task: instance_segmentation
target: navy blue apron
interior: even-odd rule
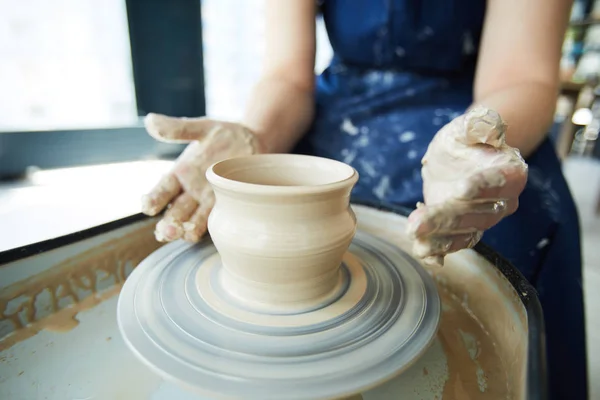
[[[317,113],[311,130],[298,145],[296,152],[321,156],[343,161],[353,166],[361,174],[352,196],[369,201],[381,201],[411,207],[422,200],[421,160],[432,138],[442,126],[463,113],[471,105],[475,65],[485,11],[485,0],[323,0],[321,10],[334,52],[332,63],[318,78],[316,99]],[[544,311],[547,337],[550,389],[553,399],[587,399],[587,391],[581,261],[578,215],[552,144],[547,139],[527,161],[530,167],[528,184],[520,198],[519,210],[485,233],[483,240],[514,264],[537,288]]]

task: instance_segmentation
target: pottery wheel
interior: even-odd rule
[[[326,399],[339,398],[363,391],[391,378],[410,366],[426,349],[436,335],[441,308],[434,282],[418,263],[400,249],[379,238],[358,231],[342,263],[340,291],[318,307],[296,314],[265,314],[246,307],[229,296],[220,283],[220,258],[209,239],[195,245],[179,242],[165,245],[147,258],[134,270],[123,287],[118,303],[118,324],[127,344],[139,358],[161,375],[209,398],[302,399]]]

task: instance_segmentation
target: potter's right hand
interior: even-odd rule
[[[214,163],[229,158],[260,153],[262,148],[257,138],[248,128],[236,123],[217,121],[206,118],[177,118],[151,113],[145,117],[145,127],[150,135],[160,141],[174,143],[190,143],[177,160],[172,170],[163,177],[149,194],[145,195],[142,200],[142,212],[153,217],[169,206],[161,220],[157,223],[155,234],[158,241],[168,242],[182,238],[188,241],[197,242],[206,231],[208,216],[214,204],[214,194],[205,177],[206,170]]]

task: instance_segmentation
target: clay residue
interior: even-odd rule
[[[76,316],[79,312],[94,306],[117,293],[129,273],[149,254],[161,245],[154,240],[152,224],[147,224],[142,227],[116,239],[110,240],[46,270],[30,278],[15,283],[3,289],[0,295],[0,325],[9,326],[8,332],[0,341],[0,352],[16,343],[34,335],[42,329],[64,332],[76,327],[78,323]]]
[[[341,399],[338,400],[363,400],[363,398],[361,394],[355,394],[355,395]]]
[[[509,381],[507,366],[501,351],[479,319],[464,307],[463,301],[442,286],[439,290],[444,306],[438,336],[446,355],[448,367],[448,379],[445,384],[443,394],[443,400],[480,400],[511,399],[515,397]]]
[[[91,309],[103,301],[108,299],[119,293],[122,285],[120,284],[100,293],[89,296],[77,303],[40,320],[32,323],[8,335],[0,341],[0,352],[19,342],[34,336],[42,330],[57,332],[67,332],[78,326],[79,322],[76,317],[80,312]]]
[[[434,275],[443,304],[443,310],[439,338],[444,347],[448,359],[449,377],[444,390],[444,399],[474,400],[479,399],[519,399],[525,396],[525,385],[527,353],[527,316],[522,303],[513,287],[495,268],[483,267],[489,264],[480,256],[473,253],[465,253],[448,258],[446,266],[440,269],[435,269]]]

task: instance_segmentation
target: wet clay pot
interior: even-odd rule
[[[334,298],[343,290],[344,280],[340,270],[342,258],[354,236],[356,228],[356,218],[350,206],[350,193],[358,178],[358,174],[352,167],[337,161],[311,156],[283,154],[268,154],[229,159],[215,164],[207,172],[207,178],[215,191],[216,203],[208,221],[208,229],[214,244],[220,254],[223,266],[219,278],[228,295],[250,308],[271,313],[294,313],[317,308]]]

